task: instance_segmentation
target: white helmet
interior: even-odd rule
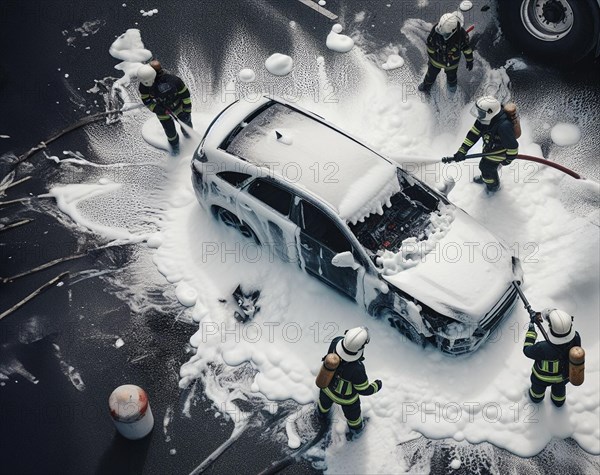
[[[346,331],[344,338],[337,343],[336,348],[336,353],[345,361],[351,362],[360,359],[362,356],[365,345],[369,343],[370,339],[368,329],[367,327],[356,327]]]
[[[552,343],[558,345],[564,344],[569,342],[575,337],[575,330],[572,322],[574,318],[566,312],[555,308],[547,308],[542,311],[542,316],[548,323],[550,331],[548,335],[549,338]]]
[[[145,86],[149,87],[153,85],[156,74],[156,70],[149,65],[146,64],[139,67],[137,71],[137,76],[139,81]]]
[[[444,37],[445,40],[447,40],[458,30],[459,24],[459,19],[455,13],[447,13],[442,15],[438,23],[435,28],[436,32]]]
[[[500,112],[501,108],[501,104],[495,97],[491,96],[481,96],[476,102],[472,108],[470,112],[474,116],[483,124],[489,124],[492,118],[496,116]]]
[[[454,15],[455,15],[459,24],[459,27],[464,27],[465,23],[464,16],[460,10],[457,10],[451,13]]]

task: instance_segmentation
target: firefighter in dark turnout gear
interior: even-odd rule
[[[158,61],[154,61],[149,65],[142,65],[138,70],[137,75],[140,82],[139,89],[143,103],[151,111],[156,114],[164,130],[174,155],[179,152],[179,138],[172,115],[191,128],[192,124],[191,116],[192,106],[189,90],[180,78],[164,71]],[[184,136],[189,137],[189,135],[182,129]]]
[[[532,320],[527,331],[523,349],[525,356],[535,360],[532,369],[529,397],[535,404],[544,400],[546,388],[551,385],[551,399],[555,406],[561,407],[566,399],[566,385],[568,381],[569,365],[569,350],[574,346],[581,346],[580,336],[575,330],[572,323],[572,317],[564,311],[556,309],[546,309],[537,315],[537,319],[542,319],[548,323],[550,332],[548,334],[549,341],[536,342],[537,334]]]
[[[504,111],[499,101],[492,96],[483,96],[477,100],[471,111],[477,119],[464,140],[461,146],[454,156],[452,160],[458,162],[463,160],[471,147],[481,138],[483,139],[483,153],[490,154],[481,159],[479,165],[481,175],[474,178],[475,183],[485,184],[488,192],[496,192],[500,187],[500,182],[498,170],[501,165],[510,165],[518,154],[518,144],[515,134],[512,121]]]
[[[348,440],[352,440],[362,432],[364,424],[361,414],[359,395],[368,396],[374,394],[382,389],[382,383],[379,379],[370,384],[363,362],[362,364],[364,347],[370,341],[367,327],[357,327],[346,331],[344,336],[336,337],[330,345],[328,353],[336,353],[342,360],[335,373],[330,384],[326,388],[321,389],[317,406],[317,413],[321,420],[327,420],[331,408],[334,403],[341,405],[349,430],[347,434]]]
[[[427,51],[429,58],[428,69],[423,81],[418,87],[419,91],[429,92],[441,69],[444,69],[447,77],[447,86],[450,92],[454,92],[457,87],[457,74],[461,53],[465,56],[467,69],[471,71],[473,67],[473,54],[468,35],[461,24],[460,19],[456,13],[446,13],[441,17],[439,22],[433,27],[426,41]]]

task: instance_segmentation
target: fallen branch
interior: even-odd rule
[[[7,226],[0,227],[0,232],[7,231],[7,230],[15,228],[33,221],[33,219],[24,219],[24,220],[13,222],[6,225]]]
[[[0,207],[6,206],[14,204],[21,203],[29,202],[32,199],[30,198],[20,198],[22,199],[18,199],[6,201],[0,201]]]
[[[111,244],[98,247],[76,254],[55,259],[31,269],[9,277],[0,278],[0,283],[6,283],[38,272],[49,268],[61,263],[66,262],[84,257],[94,252],[112,248],[129,245],[135,243],[124,243],[120,244]]]
[[[10,188],[29,180],[29,179],[33,178],[31,176],[27,176],[13,182],[4,188],[4,190],[10,189]]]
[[[55,259],[46,263],[29,270],[23,272],[9,277],[2,278],[2,283],[5,283],[13,281],[22,277],[24,277],[49,268],[58,264],[83,257],[87,255],[87,253],[82,253],[74,255]]]
[[[57,283],[70,273],[64,272],[50,280],[13,306],[1,314],[0,315],[0,320],[12,313],[24,305],[50,287]]]
[[[236,426],[232,434],[229,439],[222,444],[212,453],[197,467],[189,474],[191,475],[195,475],[199,474],[203,472],[210,466],[243,434],[248,427],[248,418]]]

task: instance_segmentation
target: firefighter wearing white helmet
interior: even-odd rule
[[[539,403],[544,399],[547,387],[551,386],[551,399],[555,406],[561,407],[566,399],[566,385],[569,380],[569,350],[575,346],[581,346],[581,338],[575,330],[573,323],[573,317],[563,310],[548,308],[536,314],[536,318],[548,324],[548,341],[536,342],[537,334],[532,320],[527,331],[523,349],[525,356],[535,360],[530,378],[531,386],[529,390],[529,396],[532,402]]]
[[[149,110],[156,114],[166,134],[173,156],[179,152],[179,136],[172,116],[190,128],[193,128],[191,117],[192,105],[189,91],[184,82],[178,77],[163,70],[159,62],[155,60],[148,64],[144,64],[137,69],[137,77],[140,82],[139,89],[143,102]],[[189,135],[182,126],[182,132],[185,137],[189,137]]]
[[[500,179],[498,170],[501,165],[510,165],[518,154],[518,145],[512,121],[504,111],[500,102],[494,96],[481,96],[471,109],[471,114],[476,117],[476,121],[467,134],[461,146],[454,156],[451,161],[459,162],[465,160],[467,154],[471,147],[481,138],[483,139],[483,152],[485,156],[480,160],[479,167],[482,175],[474,177],[474,182],[486,185],[486,190],[490,193],[496,192],[500,187]]]
[[[319,399],[317,405],[317,414],[323,422],[327,421],[332,406],[335,402],[341,406],[347,421],[348,428],[347,439],[352,440],[360,434],[364,427],[361,411],[359,395],[368,396],[376,393],[382,389],[382,383],[379,379],[370,384],[362,359],[365,347],[370,341],[369,333],[367,327],[356,327],[346,331],[344,336],[335,337],[329,347],[328,354],[335,353],[342,359],[328,387],[320,390]]]
[[[458,12],[444,14],[432,29],[427,39],[426,44],[429,59],[427,72],[418,89],[423,92],[429,92],[441,69],[444,69],[447,79],[447,87],[450,92],[454,92],[457,87],[457,74],[461,53],[465,56],[467,69],[471,71],[473,67],[473,54],[468,35],[463,27],[464,17]]]

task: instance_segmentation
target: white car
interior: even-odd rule
[[[282,100],[265,96],[254,102],[238,101],[227,107],[213,121],[192,159],[193,183],[199,203],[225,224],[234,227],[284,260],[314,276],[354,300],[372,316],[386,319],[405,336],[420,344],[432,343],[445,353],[456,355],[473,351],[486,340],[512,310],[518,297],[511,282],[523,280],[520,262],[498,238],[462,210],[449,203],[446,197],[321,117]],[[444,256],[444,247],[464,246],[462,255]],[[492,259],[481,250],[495,248]]]

